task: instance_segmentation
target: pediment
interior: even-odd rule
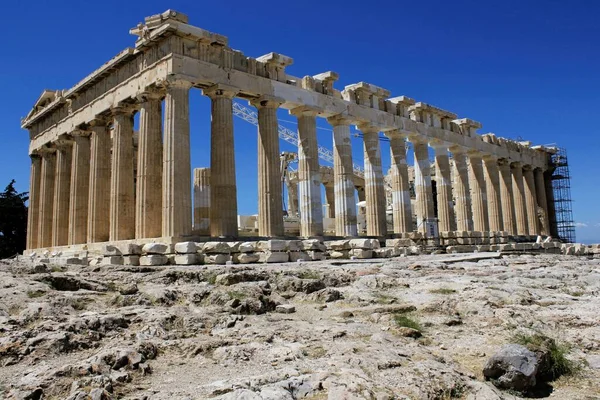
[[[31,111],[27,115],[26,119],[28,119],[34,115],[56,100],[59,95],[59,91],[53,90],[49,90],[45,89],[42,93],[38,99],[35,103]]]

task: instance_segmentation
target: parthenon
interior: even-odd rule
[[[340,76],[332,71],[300,77],[289,75],[286,70],[294,60],[274,52],[253,59],[230,47],[225,36],[190,25],[186,15],[172,10],[148,17],[129,32],[137,37],[134,48],[127,48],[69,90],[45,90],[21,124],[30,134],[31,171],[27,253],[98,248],[104,245],[188,242],[218,238],[234,240],[239,237],[232,102],[237,98],[247,100],[258,112],[258,194],[257,238],[285,238],[277,112],[281,108],[288,110],[298,123],[297,199],[301,238],[324,238],[321,172],[317,152],[317,118],[325,118],[333,130],[333,178],[326,203],[335,203],[335,213],[324,217],[335,218],[334,238],[358,238],[350,126],[356,126],[364,140],[364,194],[367,237],[380,239],[417,238],[433,243],[454,238],[520,238],[534,242],[538,236],[554,236],[550,156],[554,149],[479,133],[480,123],[405,96],[391,97],[389,90],[364,82],[349,85],[340,91],[333,86]],[[193,204],[189,114],[189,91],[200,90],[211,99],[210,168],[195,177],[211,188],[205,206]],[[382,132],[390,141],[391,228],[386,221],[386,197],[379,136]],[[414,205],[411,201],[407,145],[414,149]],[[134,134],[133,114],[139,113],[139,133]],[[429,153],[431,148],[434,152],[433,177]],[[195,229],[204,218],[205,233]]]

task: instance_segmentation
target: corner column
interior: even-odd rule
[[[87,243],[91,243],[104,242],[109,240],[109,221],[111,178],[111,139],[109,130],[107,126],[107,121],[100,119],[92,121],[90,141],[90,163],[89,186],[88,212],[87,229]]]
[[[357,236],[357,226],[356,205],[354,191],[352,152],[350,134],[350,121],[341,116],[328,117],[328,121],[333,127],[334,176],[335,204],[335,227],[337,236],[350,237]]]
[[[536,168],[534,171],[537,200],[538,205],[542,208],[544,214],[543,215],[541,223],[541,234],[546,236],[550,235],[549,226],[549,215],[548,204],[546,194],[546,186],[544,178],[544,172],[540,168]]]
[[[162,120],[161,94],[156,92],[145,92],[138,96],[140,103],[139,132],[135,213],[135,238],[153,238],[160,237],[162,233],[162,171],[163,167]]]
[[[135,237],[135,212],[134,183],[133,118],[131,110],[120,107],[113,109],[113,138],[111,172],[110,209],[110,220],[109,241],[132,239]]]
[[[190,235],[192,230],[191,177],[189,113],[189,91],[192,83],[185,81],[168,82],[166,90],[163,152],[163,166],[162,189],[163,193],[162,233],[162,237],[181,237]]]
[[[505,159],[499,159],[498,163],[500,183],[500,197],[502,205],[502,211],[503,231],[507,231],[511,235],[517,235],[515,215],[514,200],[510,163]]]
[[[482,154],[476,151],[471,151],[468,153],[469,157],[469,184],[472,195],[473,221],[473,226],[475,231],[484,232],[488,232],[489,230],[488,212],[486,190],[486,183],[484,180],[482,161]]]
[[[56,168],[55,169],[56,150],[49,148],[40,149],[41,161],[41,169],[40,186],[39,205],[38,228],[38,235],[37,244],[38,248],[48,247],[52,246],[53,212],[55,178]]]
[[[391,168],[392,200],[392,206],[394,233],[405,233],[412,232],[413,228],[412,215],[412,210],[409,185],[408,168],[406,160],[406,142],[405,137],[400,134],[399,131],[389,131],[385,133],[390,139]]]
[[[38,239],[40,199],[40,195],[41,169],[42,161],[40,156],[36,154],[30,154],[31,161],[29,195],[29,202],[27,228],[27,232],[26,247],[28,250],[38,248]]]
[[[534,174],[531,165],[525,165],[523,169],[524,185],[524,189],[526,210],[528,229],[528,234],[532,236],[540,235],[538,219],[538,207],[536,199],[536,192]]]
[[[455,226],[454,206],[452,196],[451,172],[449,160],[448,150],[446,145],[437,141],[431,142],[435,153],[435,164],[438,212],[439,228],[439,232],[447,232],[455,230]]]
[[[529,235],[527,213],[525,202],[525,193],[523,177],[523,171],[522,164],[518,162],[511,163],[512,186],[515,211],[516,229],[517,235]]]
[[[271,97],[262,97],[251,102],[258,109],[258,192],[259,196],[258,207],[258,227],[260,236],[271,237],[283,236],[284,232],[283,221],[282,187],[281,177],[278,130],[277,110],[283,100]]]
[[[490,155],[486,155],[483,157],[484,167],[484,180],[486,184],[487,205],[489,221],[489,230],[495,232],[504,231],[504,227],[501,209],[502,205],[500,193],[500,175],[497,158]]]
[[[434,215],[433,196],[431,182],[431,174],[428,147],[428,143],[419,138],[415,136],[408,138],[413,143],[415,163],[414,162],[415,180],[416,205],[417,223],[417,230],[422,233],[430,236],[428,230],[428,224],[434,220]]]
[[[71,141],[66,139],[59,139],[56,143],[56,168],[54,192],[52,231],[52,247],[67,245],[69,236],[69,202],[71,182],[71,166],[73,145]]]
[[[321,196],[321,183],[320,170],[318,158],[318,148],[316,130],[316,120],[317,110],[309,107],[300,107],[290,111],[290,113],[297,116],[298,122],[298,180],[299,202],[300,226],[300,236],[307,237],[323,235],[323,210]],[[330,211],[332,206],[330,202]]]
[[[71,134],[73,142],[72,164],[71,171],[71,181],[69,217],[69,236],[68,241],[69,245],[86,243],[87,235],[88,210],[90,179],[90,132],[84,131],[75,131]]]
[[[456,217],[456,227],[458,231],[472,231],[471,206],[471,199],[469,187],[467,156],[463,148],[453,147],[449,150],[452,152],[454,164],[453,172],[454,182],[455,211]]]
[[[379,142],[379,131],[377,127],[360,125],[359,129],[363,132],[364,148],[364,170],[366,202],[367,235],[372,236],[385,236],[387,233],[386,210],[386,200],[383,182],[383,176],[381,162],[381,154]]]

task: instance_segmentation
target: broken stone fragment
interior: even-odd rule
[[[295,306],[287,304],[285,305],[277,305],[275,311],[279,313],[289,314],[291,313],[295,313],[296,309],[295,310]]]
[[[187,241],[189,242],[182,242],[175,244],[175,252],[179,254],[186,254],[195,253],[198,251],[198,247],[196,243],[191,241]]]
[[[168,245],[160,243],[148,243],[143,246],[142,251],[143,254],[164,254],[171,253],[170,248]]]

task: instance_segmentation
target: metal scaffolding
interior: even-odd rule
[[[576,239],[575,232],[575,228],[572,210],[572,202],[570,190],[570,178],[567,154],[565,148],[555,147],[556,152],[551,155],[551,167],[553,170],[551,177],[554,211],[556,219],[556,230],[558,234],[558,238],[562,241],[568,243],[574,243]]]

